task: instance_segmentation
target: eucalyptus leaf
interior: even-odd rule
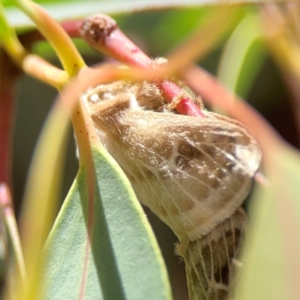
[[[239,95],[244,98],[246,98],[251,86],[257,75],[266,56],[266,51],[264,48],[262,37],[262,28],[258,25],[261,23],[257,14],[248,14],[240,23],[236,28],[228,40],[224,49],[219,67],[218,77],[222,83],[229,87]]]
[[[299,174],[300,162],[300,155],[294,150],[289,147],[284,146],[275,153],[272,160],[272,165],[268,166],[269,184],[267,187],[261,187],[257,189],[255,199],[250,208],[251,229],[244,250],[244,259],[245,263],[241,269],[240,281],[238,286],[238,292],[237,299],[243,300],[262,299],[282,300],[283,299],[298,299],[300,294],[300,287],[298,283],[300,276],[300,205],[299,188],[300,178]]]
[[[58,20],[72,19],[81,18],[96,13],[113,14],[111,15],[118,14],[131,13],[135,11],[159,9],[174,8],[199,7],[203,6],[218,5],[224,4],[221,0],[188,0],[184,1],[180,0],[169,0],[165,1],[155,0],[129,0],[125,1],[115,0],[90,1],[70,0],[58,1],[60,0],[34,1],[40,3],[49,13],[53,17]],[[18,29],[33,27],[33,23],[23,14],[17,9],[11,6],[13,1],[5,1],[4,3],[7,8],[8,6],[7,12],[8,18],[12,26],[16,27]],[[231,0],[225,4],[252,4],[263,2],[258,0]]]
[[[128,181],[116,163],[101,149],[93,148],[93,156],[97,179],[93,207],[89,209],[88,192],[85,167],[80,169],[51,233],[46,248],[48,255],[47,266],[45,270],[46,281],[45,285],[46,299],[78,299],[83,292],[84,299],[171,299],[171,293],[163,260],[150,226],[142,209],[134,194]],[[89,243],[88,230],[91,219],[92,225],[90,232],[91,248]]]

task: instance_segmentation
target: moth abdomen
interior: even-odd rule
[[[225,220],[216,227],[216,230],[212,231],[199,239],[192,241],[188,239],[184,239],[180,240],[176,247],[176,253],[185,259],[186,273],[188,278],[189,296],[189,300],[224,300],[228,299],[229,295],[233,296],[232,284],[235,279],[237,270],[236,271],[237,260],[244,234],[247,218],[245,212],[240,207],[231,217]]]

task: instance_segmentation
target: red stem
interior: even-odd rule
[[[108,16],[98,14],[83,20],[62,21],[61,25],[70,37],[76,38],[81,37],[92,47],[99,51],[108,55],[125,64],[146,69],[157,67],[157,64],[151,59],[126,36],[119,28],[114,20]],[[204,117],[200,107],[195,104],[192,99],[186,96],[177,84],[168,80],[164,80],[157,83],[160,88],[166,101],[170,103],[176,98],[178,98],[178,100],[175,108],[178,113],[191,116]],[[32,46],[32,43],[45,39],[38,31],[33,31],[20,36],[20,39],[24,44]]]
[[[83,20],[75,20],[62,22],[61,25],[63,27],[70,37],[76,38],[80,37],[84,39],[89,45],[97,50],[110,56],[125,64],[146,69],[157,67],[157,64],[151,59],[126,36],[119,28],[114,20],[108,16],[98,14]],[[170,103],[176,98],[178,98],[178,100],[175,108],[178,113],[191,116],[204,117],[200,107],[195,104],[192,99],[186,96],[177,84],[168,80],[164,80],[157,83],[160,88],[166,101]],[[25,44],[29,46],[33,43],[45,39],[38,31],[33,31],[20,36],[20,40]]]
[[[165,98],[168,102],[172,102],[173,99],[179,96],[180,96],[180,100],[177,104],[176,107],[176,111],[181,114],[185,115],[201,117],[204,117],[204,115],[199,107],[192,100],[185,96],[181,96],[182,92],[182,89],[172,81],[165,80],[158,84],[163,92],[164,99]]]
[[[14,102],[15,94],[15,82],[20,72],[13,64],[9,58],[4,52],[0,50],[0,182],[5,182],[11,189],[12,185],[12,176],[11,172],[12,154],[12,137],[13,133],[14,123],[15,101]]]
[[[283,140],[266,120],[246,102],[241,100],[224,86],[212,75],[206,71],[198,67],[191,67],[184,73],[184,78],[192,89],[202,95],[206,102],[212,105],[215,105],[224,110],[227,114],[243,123],[251,132],[258,141],[264,153],[264,161],[269,160],[271,151],[278,151],[280,145],[285,144]]]
[[[160,67],[157,63],[151,59],[131,41],[128,38],[118,27],[115,21],[111,18],[107,16],[98,14],[100,15],[95,15],[88,18],[83,21],[80,28],[80,33],[83,39],[92,47],[130,66],[134,66],[146,69]],[[178,98],[175,109],[179,113],[193,116],[204,117],[204,115],[201,111],[201,108],[196,105],[182,90],[176,83],[168,80],[163,80],[162,82],[158,82],[158,86],[160,87],[165,98],[168,102],[172,102],[174,98]]]

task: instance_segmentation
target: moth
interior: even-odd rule
[[[100,140],[122,168],[129,179],[139,200],[151,210],[174,231],[178,238],[177,253],[183,257],[185,263],[190,300],[217,299],[227,299],[234,277],[234,268],[245,226],[246,218],[242,205],[251,188],[252,178],[260,165],[261,153],[258,145],[241,123],[224,116],[203,110],[204,118],[181,115],[174,112],[165,101],[156,83],[141,82],[117,81],[113,83],[101,85],[89,90],[83,97],[98,133]]]

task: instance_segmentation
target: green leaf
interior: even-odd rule
[[[163,260],[152,231],[144,213],[133,192],[128,181],[116,163],[98,148],[93,148],[93,156],[97,180],[93,208],[89,209],[88,195],[85,169],[80,169],[72,187],[55,224],[46,247],[49,255],[48,265],[45,271],[46,279],[46,299],[78,299],[80,294],[85,299],[171,299],[171,293]],[[91,249],[89,246],[87,230],[88,224],[92,218]]]
[[[261,29],[259,26],[260,21],[258,15],[254,14],[249,14],[244,18],[236,28],[229,39],[224,49],[219,67],[218,77],[222,83],[229,87],[239,95],[244,98],[246,97],[251,86],[265,58],[266,54],[263,43]]]
[[[273,152],[272,158],[269,162],[271,165],[267,168],[270,181],[268,187],[260,187],[256,192],[256,196],[250,211],[251,228],[244,251],[245,263],[241,270],[240,285],[238,285],[238,292],[237,299],[243,300],[262,299],[282,300],[283,299],[298,299],[300,294],[299,277],[300,279],[300,202],[299,191],[300,177],[299,173],[300,165],[300,155],[294,150],[285,146]]]
[[[57,20],[73,19],[80,18],[97,13],[109,14],[113,15],[117,14],[132,13],[136,11],[149,10],[156,10],[170,8],[175,8],[198,7],[222,5],[222,1],[210,0],[187,0],[183,2],[176,0],[160,1],[162,0],[129,0],[125,1],[115,0],[91,0],[87,1],[77,0],[62,0],[64,1],[56,0],[41,0],[35,2],[40,3],[49,13],[53,17]],[[12,1],[5,1],[5,6],[8,7],[7,12],[8,18],[11,24],[18,29],[26,27],[32,27],[33,25],[31,21],[18,10],[10,6]],[[242,4],[257,3],[257,0],[243,0],[238,2]],[[236,4],[236,0],[232,2]]]

